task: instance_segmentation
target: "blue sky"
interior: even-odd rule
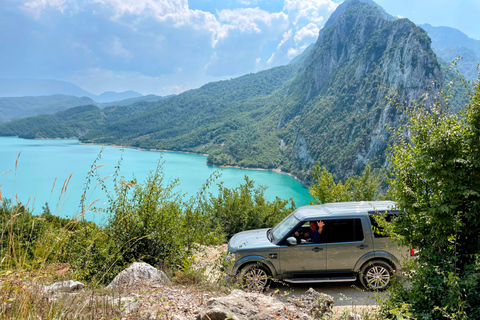
[[[336,0],[95,0],[0,0],[0,78],[43,78],[69,81],[97,95],[105,91],[120,91],[133,90],[145,94],[156,94],[163,95],[182,92],[208,82],[234,77],[287,63],[316,39],[319,31],[341,1]],[[476,0],[376,0],[390,14],[411,19],[414,23],[429,23],[435,26],[448,26],[460,29],[470,37],[480,39],[480,26],[477,22],[480,11],[480,1]]]

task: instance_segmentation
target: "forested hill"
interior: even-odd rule
[[[0,126],[0,136],[14,135],[24,138],[79,138],[83,141],[90,142],[120,144],[145,148],[156,148],[163,144],[164,149],[168,145],[177,150],[186,150],[187,141],[178,146],[168,144],[169,138],[177,136],[178,132],[195,134],[195,130],[204,124],[209,124],[222,128],[222,123],[214,123],[224,118],[235,118],[237,114],[256,107],[258,99],[263,99],[283,86],[298,73],[298,64],[291,64],[240,77],[235,79],[216,82],[207,84],[196,90],[191,90],[176,96],[167,97],[153,102],[144,101],[125,106],[121,105],[109,106],[102,109],[92,106],[80,107],[50,115],[23,119],[7,123]],[[53,125],[61,127],[61,129],[49,128]]]
[[[317,160],[341,177],[362,169],[368,159],[378,166],[384,164],[384,152],[389,136],[384,124],[397,125],[402,117],[397,105],[384,98],[392,90],[399,94],[394,98],[407,104],[418,99],[429,89],[437,91],[442,80],[440,67],[430,46],[430,40],[425,31],[406,19],[394,20],[377,6],[356,0],[347,0],[335,12],[320,33],[319,39],[309,51],[294,63],[231,80],[212,83],[164,100],[117,109],[103,108],[96,119],[79,117],[77,123],[90,126],[84,130],[77,130],[75,135],[85,142],[208,153],[208,164],[281,169],[305,178],[309,169]],[[22,126],[30,130],[29,136],[55,137],[32,118],[30,124]],[[0,125],[0,134],[22,134],[14,129],[17,123],[11,122],[9,133]]]
[[[58,94],[55,95],[43,96],[9,97],[0,97],[0,123],[22,118],[36,116],[44,114],[52,114],[56,112],[65,110],[72,107],[91,104],[95,104],[95,101],[87,97],[80,97]]]

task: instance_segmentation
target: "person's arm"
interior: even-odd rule
[[[315,243],[322,242],[321,234],[322,234],[324,226],[325,225],[323,221],[318,221],[317,224],[318,228],[317,230],[312,237],[312,239],[311,241]]]
[[[320,235],[323,231],[323,227],[324,229],[325,224],[324,222],[320,220],[321,221],[317,221],[318,229],[319,230],[317,230]]]

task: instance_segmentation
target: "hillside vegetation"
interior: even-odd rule
[[[87,97],[79,97],[58,94],[54,95],[33,97],[35,96],[19,97],[0,97],[0,123],[22,118],[32,117],[47,114],[52,114],[72,107],[92,104],[96,104],[93,100]]]
[[[310,171],[317,162],[333,173],[336,179],[344,179],[354,173],[360,173],[368,161],[375,170],[385,163],[385,151],[390,139],[390,132],[387,127],[398,127],[404,118],[399,102],[408,106],[419,101],[426,93],[430,97],[439,90],[445,79],[443,69],[431,48],[431,42],[426,32],[407,19],[393,19],[376,5],[354,0],[350,0],[341,4],[327,22],[314,46],[292,64],[229,80],[207,84],[198,89],[155,102],[134,104],[128,107],[106,108],[101,111],[87,108],[75,110],[77,119],[72,119],[68,113],[59,113],[49,117],[27,119],[0,126],[0,135],[15,135],[32,138],[76,137],[87,143],[110,144],[144,148],[194,152],[208,154],[207,164],[277,169],[294,174],[306,184],[310,183]],[[466,100],[450,99],[456,109],[460,109]]]

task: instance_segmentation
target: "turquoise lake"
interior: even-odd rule
[[[268,187],[265,193],[267,199],[272,200],[278,197],[285,199],[293,198],[297,206],[308,204],[311,200],[308,189],[293,178],[283,174],[267,171],[212,167],[206,165],[206,156],[182,153],[138,150],[125,148],[122,155],[121,148],[93,145],[82,145],[76,140],[27,140],[14,137],[0,137],[0,189],[3,198],[9,198],[25,204],[36,213],[40,212],[47,201],[52,213],[64,217],[71,217],[78,213],[81,196],[85,190],[86,177],[99,153],[104,148],[97,165],[105,165],[98,170],[100,178],[104,178],[109,191],[113,189],[112,175],[120,159],[123,158],[119,174],[130,180],[134,175],[138,182],[143,182],[149,172],[155,169],[160,158],[163,163],[164,181],[168,183],[178,179],[180,187],[176,190],[189,198],[197,193],[213,172],[220,171],[221,176],[209,191],[215,194],[217,190],[216,183],[223,182],[225,187],[232,188],[237,187],[244,182],[245,174],[257,184]],[[97,181],[93,181],[87,193],[86,205],[96,201],[95,206],[102,208],[105,204],[106,196],[99,186],[94,188]],[[89,212],[85,216],[87,220],[103,223],[106,219],[105,213]],[[65,193],[61,192],[64,182],[71,176]],[[17,167],[15,171],[17,157],[19,153]]]

